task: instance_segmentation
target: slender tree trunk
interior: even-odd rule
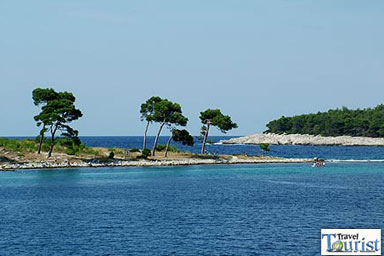
[[[207,125],[207,127],[205,132],[204,139],[202,145],[201,154],[204,154],[205,152],[205,147],[207,139],[210,126],[209,122]]]
[[[38,152],[36,153],[40,154],[41,152],[41,150],[44,138],[45,125],[44,125],[40,133],[39,143]]]
[[[168,153],[169,147],[172,140],[172,137],[174,136],[171,135],[168,140],[166,145],[165,154],[166,159],[168,155]]]
[[[163,121],[160,126],[157,134],[155,140],[152,151],[152,156],[155,156],[156,149],[158,142],[159,137],[161,133],[162,129],[165,124],[165,121]]]
[[[146,149],[146,145],[147,133],[150,122],[151,121],[147,121],[147,122],[144,134],[143,149],[144,151]]]
[[[53,130],[52,129],[51,127],[51,143],[50,148],[48,154],[48,158],[50,158],[52,154],[54,146],[55,134],[57,130],[58,126],[57,128],[57,124]]]

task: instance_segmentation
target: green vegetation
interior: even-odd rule
[[[50,147],[48,153],[48,158],[51,156],[56,142],[55,136],[57,131],[62,131],[61,135],[74,142],[78,147],[81,143],[78,137],[78,132],[67,124],[82,117],[82,112],[76,108],[74,104],[76,99],[72,93],[68,92],[57,92],[52,89],[46,89],[38,88],[33,91],[32,96],[35,106],[41,106],[41,112],[37,115],[34,118],[38,126],[42,126],[39,137],[39,142],[38,153],[40,152],[44,138],[44,133],[49,130],[50,134]]]
[[[176,146],[171,145],[172,141],[190,146],[194,146],[194,139],[186,129],[180,130],[176,128],[179,126],[187,126],[188,118],[183,115],[181,106],[177,103],[155,96],[150,98],[140,106],[141,120],[146,122],[143,145],[143,150],[136,148],[126,150],[113,148],[107,149],[94,149],[83,145],[78,135],[80,133],[69,125],[74,121],[77,120],[83,116],[82,112],[76,108],[75,104],[76,98],[71,92],[58,92],[51,88],[35,88],[32,93],[32,97],[34,105],[40,108],[40,112],[33,117],[40,130],[38,135],[35,140],[28,139],[24,140],[13,140],[0,138],[0,146],[9,152],[13,152],[20,157],[36,157],[33,153],[41,154],[41,152],[47,152],[48,158],[51,157],[53,152],[62,153],[69,155],[77,155],[84,154],[99,155],[111,158],[122,155],[127,156],[131,153],[142,153],[134,155],[140,158],[147,159],[150,155],[155,156],[156,151],[164,151],[166,158],[169,151],[179,153],[180,151]],[[219,109],[208,109],[200,114],[200,119],[203,124],[201,141],[203,141],[202,153],[204,153],[206,143],[213,144],[214,142],[208,139],[208,133],[211,126],[215,126],[224,133],[234,128],[237,128],[237,124],[232,122],[230,117],[222,114]],[[146,149],[147,139],[147,133],[149,126],[152,122],[159,123],[159,126],[153,146],[152,150]],[[158,141],[164,126],[171,130],[171,135],[165,145],[158,145]],[[45,137],[48,132],[49,136]]]
[[[36,152],[37,148],[37,144],[35,141],[31,140],[26,140],[28,139],[22,140],[13,140],[4,138],[0,138],[0,147],[4,148],[6,151],[11,152],[25,153],[28,152],[33,153],[31,152]]]
[[[150,123],[155,120],[154,119],[155,104],[156,104],[162,101],[163,99],[157,96],[153,96],[144,103],[140,105],[142,106],[140,108],[141,120],[144,121],[144,119],[147,123],[146,122],[146,127],[144,132],[143,151],[146,147],[146,143],[147,133]]]
[[[156,148],[157,151],[161,152],[165,152],[167,148],[167,144],[158,144]],[[178,146],[174,146],[172,145],[168,147],[168,151],[173,152],[180,152],[180,150],[176,147]]]
[[[377,137],[384,137],[384,105],[378,105],[377,107],[371,108],[352,110],[345,107],[338,109],[325,112],[319,112],[316,114],[308,114],[289,117],[282,117],[267,124],[268,130],[264,133],[289,134],[306,134],[328,136],[340,136],[345,135],[354,136]]]
[[[208,109],[200,113],[200,119],[203,125],[201,129],[201,133],[204,137],[202,145],[201,154],[205,154],[205,144],[206,146],[210,126],[214,126],[218,128],[222,133],[225,133],[230,130],[238,127],[236,123],[232,122],[231,117],[227,115],[223,115],[219,109]]]
[[[269,149],[270,144],[266,143],[262,143],[260,144],[260,148],[262,151],[269,152],[270,151],[270,147]]]
[[[144,149],[141,154],[138,158],[147,159],[150,155],[151,157],[151,150],[147,149]]]
[[[162,99],[161,101],[154,104],[154,108],[153,113],[151,116],[152,121],[160,123],[159,129],[156,136],[152,151],[152,156],[155,156],[156,149],[158,142],[159,137],[164,126],[165,125],[169,126],[173,125],[180,126],[186,126],[189,119],[182,115],[181,106],[166,99]]]
[[[170,146],[172,140],[175,140],[173,141],[181,143],[184,145],[193,146],[194,144],[194,138],[190,135],[188,131],[184,129],[182,130],[176,129],[172,129],[171,134],[171,135],[169,138],[165,148],[165,157],[169,156],[168,155],[168,151],[171,151],[172,153],[172,149],[175,148],[177,149],[178,148],[174,146]]]
[[[0,138],[0,147],[4,148],[7,152],[13,152],[21,154],[32,153],[36,152],[39,147],[40,141],[39,137],[35,140],[28,139],[20,140],[13,140],[4,138]],[[78,144],[73,141],[66,138],[57,138],[56,143],[55,152],[64,153],[71,155],[89,154],[94,155],[98,155],[98,152],[93,150],[92,148],[88,147],[83,144]],[[51,143],[50,139],[45,139],[42,144],[41,151],[49,152]]]

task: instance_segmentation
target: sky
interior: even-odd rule
[[[142,135],[145,125],[140,119],[139,108],[142,102],[154,95],[163,97],[180,104],[189,121],[187,128],[192,134],[197,135],[201,126],[198,113],[208,108],[219,108],[238,124],[239,128],[231,131],[227,135],[246,135],[264,131],[266,123],[279,117],[321,111],[339,107],[358,108],[372,107],[384,103],[384,1],[326,0],[319,1],[309,0],[195,0],[191,1],[125,0],[104,1],[92,0],[0,0],[0,136],[33,136],[39,133],[33,118],[40,110],[32,104],[31,93],[34,88],[40,87],[73,92],[77,99],[77,106],[84,112],[84,117],[72,124],[84,136],[108,135],[115,136]],[[154,124],[148,132],[154,136],[158,125]],[[212,129],[212,135],[221,135],[218,130]]]

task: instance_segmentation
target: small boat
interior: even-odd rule
[[[324,167],[325,165],[325,163],[321,161],[317,161],[319,162],[315,162],[312,166],[313,167]]]

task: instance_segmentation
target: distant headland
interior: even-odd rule
[[[334,146],[338,145],[343,146],[384,146],[384,105],[379,105],[374,108],[359,109],[353,110],[344,107],[340,109],[330,110],[313,114],[306,114],[289,117],[283,116],[266,124],[268,129],[262,134],[256,134],[239,138],[235,138],[221,142],[224,144],[260,144],[265,143],[270,144],[293,145],[329,145]]]
[[[262,143],[277,145],[304,145],[327,146],[384,146],[384,138],[359,137],[345,136],[339,136],[329,137],[317,135],[299,134],[281,134],[265,133],[263,134],[256,134],[242,137],[234,138],[227,140],[221,142],[224,144],[264,144]]]

